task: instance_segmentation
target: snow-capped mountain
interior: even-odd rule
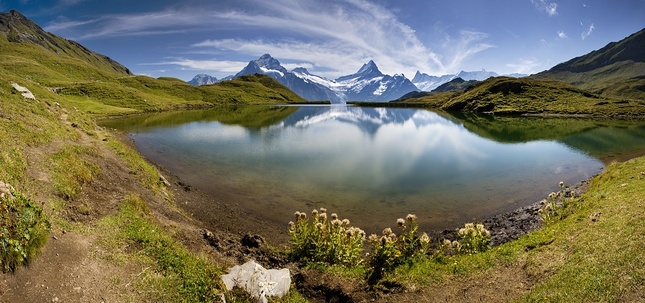
[[[211,84],[217,83],[218,81],[219,80],[215,77],[205,74],[197,74],[192,80],[188,81],[188,83],[197,86]]]
[[[393,76],[382,74],[374,62],[370,60],[369,62],[365,64],[355,73],[350,75],[339,77],[336,81],[343,89],[346,99],[352,101],[388,101],[396,99],[412,91],[419,90],[416,86],[402,74],[397,74]]]
[[[356,73],[333,80],[312,74],[304,68],[300,67],[290,71],[280,65],[279,61],[268,54],[264,54],[259,59],[250,61],[247,66],[234,76],[238,77],[243,75],[259,73],[267,75],[275,79],[305,99],[311,101],[328,100],[334,103],[343,103],[347,101],[388,101],[396,99],[411,91],[417,90],[416,86],[402,75],[391,76],[382,74],[373,61],[363,65]]]
[[[452,80],[455,78],[455,75],[451,74],[439,76],[433,76],[417,71],[412,81],[415,86],[422,91],[431,91],[439,86]]]
[[[496,77],[500,75],[495,72],[483,70],[477,71],[463,71],[463,70],[456,74],[448,74],[440,76],[433,76],[417,71],[411,82],[422,91],[432,91],[440,86],[457,78],[461,78],[464,80],[468,81],[472,80],[481,81],[485,80],[491,77]],[[518,78],[528,76],[524,74],[511,74],[506,76]]]
[[[234,77],[258,73],[268,75],[287,87],[300,96],[307,100],[312,101],[328,100],[334,103],[342,103],[344,100],[335,92],[330,87],[329,80],[321,77],[310,74],[305,68],[298,68],[293,71],[289,71],[281,65],[279,61],[268,54],[264,54],[259,59],[250,61],[247,66],[235,75]]]

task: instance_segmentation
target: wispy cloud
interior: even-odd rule
[[[591,35],[595,28],[593,23],[591,23],[587,29],[581,33],[581,39],[583,40],[589,36]]]
[[[558,31],[557,34],[558,34],[558,38],[560,39],[564,39],[568,38],[568,37],[564,31]]]
[[[143,63],[138,65],[148,66],[155,66],[176,65],[189,70],[215,70],[224,72],[229,73],[235,73],[239,71],[246,66],[248,62],[233,61],[205,60],[195,60],[183,58],[167,58],[167,60],[165,61],[154,63]]]
[[[557,14],[557,3],[553,2],[549,2],[546,0],[531,0],[531,1],[536,8],[541,11],[544,12],[550,16],[558,15]]]
[[[175,33],[213,32],[213,38],[196,42],[191,46],[196,50],[216,53],[221,55],[223,51],[230,51],[249,56],[258,56],[264,53],[269,53],[288,64],[300,62],[331,77],[354,72],[367,60],[374,60],[385,73],[403,72],[410,77],[417,70],[439,74],[455,71],[468,58],[493,46],[486,42],[488,35],[475,30],[459,31],[453,37],[444,32],[446,42],[441,49],[431,49],[421,42],[412,28],[400,20],[396,14],[382,6],[363,0],[337,0],[326,2],[307,0],[279,0],[271,1],[251,0],[242,10],[235,7],[211,7],[205,5],[197,9],[175,7],[171,9],[144,13],[103,15],[89,20],[72,20],[60,19],[46,26],[46,30],[66,33],[66,37],[78,40],[123,36],[160,35]],[[223,28],[230,30],[227,35],[216,34],[216,30]],[[205,66],[214,63],[210,61],[204,61]],[[176,63],[187,64],[187,61],[175,61]]]

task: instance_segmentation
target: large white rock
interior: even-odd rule
[[[285,269],[277,270],[273,269],[267,270],[253,260],[251,260],[242,265],[235,266],[228,271],[228,274],[222,275],[221,279],[229,291],[237,286],[245,290],[260,302],[267,302],[267,297],[274,296],[281,297],[287,294],[290,288],[291,281],[289,269]]]
[[[20,85],[16,83],[12,83],[12,87],[18,91],[19,92],[21,92],[23,97],[28,99],[32,99],[35,100],[35,97],[31,91],[25,87],[21,86]]]

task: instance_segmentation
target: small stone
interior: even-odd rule
[[[263,238],[259,235],[253,235],[245,234],[241,240],[241,244],[246,247],[251,248],[258,248],[265,242]]]

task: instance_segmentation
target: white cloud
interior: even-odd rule
[[[568,37],[564,31],[558,31],[558,38],[560,39],[564,39],[568,38]]]
[[[176,65],[186,69],[192,70],[215,71],[219,71],[229,73],[234,73],[238,72],[246,66],[249,62],[231,61],[205,60],[195,60],[183,58],[169,58],[169,60],[161,62],[153,63],[143,63],[138,65],[158,65],[162,66],[167,65]]]
[[[402,72],[411,77],[418,69],[426,73],[441,74],[458,71],[463,61],[493,46],[485,42],[489,35],[473,30],[461,30],[453,37],[444,32],[445,42],[440,49],[430,49],[417,36],[416,31],[400,20],[396,14],[384,7],[365,0],[336,0],[323,2],[311,0],[276,0],[272,1],[250,0],[242,5],[246,7],[241,9],[239,2],[232,2],[239,7],[232,7],[230,3],[216,6],[203,5],[199,9],[175,7],[154,12],[123,14],[107,14],[88,20],[71,20],[61,19],[46,26],[46,30],[60,33],[71,39],[78,40],[125,36],[161,35],[180,33],[203,34],[213,33],[213,37],[194,44],[192,48],[217,54],[218,58],[227,55],[221,51],[235,52],[237,59],[242,55],[254,57],[268,52],[285,63],[300,62],[311,64],[312,72],[331,77],[355,72],[361,65],[369,60],[374,60],[382,71],[390,74]],[[195,69],[186,59],[172,61],[179,65]],[[208,66],[214,66],[216,62],[226,62],[219,59],[203,62]],[[226,28],[226,35],[218,34],[217,29]]]
[[[542,65],[542,64],[537,61],[536,59],[532,58],[530,59],[521,59],[520,58],[519,63],[510,63],[505,65],[510,68],[515,72],[513,73],[528,74],[532,74],[538,72],[537,68]]]
[[[550,16],[558,15],[557,14],[557,3],[553,2],[549,2],[546,0],[531,0],[531,1],[537,9],[544,12]]]
[[[591,35],[595,28],[593,22],[586,30],[581,33],[581,39],[583,40],[587,37]]]

